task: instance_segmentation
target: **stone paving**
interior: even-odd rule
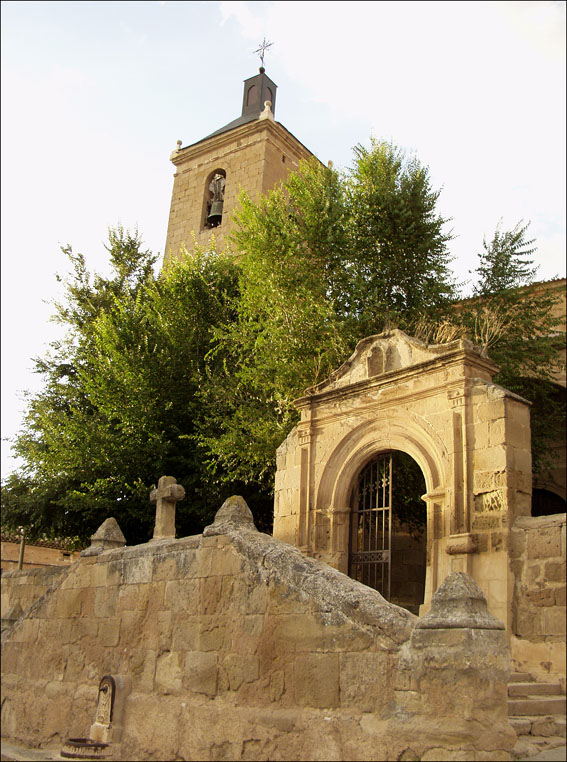
[[[2,762],[48,762],[64,759],[59,755],[60,748],[44,749],[32,749],[5,742],[3,741],[1,745],[1,758]],[[521,758],[516,762],[564,762],[567,757],[567,746],[563,746],[546,750],[534,756]]]

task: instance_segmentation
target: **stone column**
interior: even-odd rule
[[[413,750],[421,760],[458,759],[509,759],[508,753],[516,743],[516,735],[508,721],[507,686],[510,667],[509,639],[503,623],[488,613],[485,596],[472,578],[465,573],[453,572],[445,580],[433,597],[430,612],[418,621],[409,640],[401,649],[397,679],[396,702],[402,715],[407,715]],[[456,752],[467,753],[466,757],[446,756]]]

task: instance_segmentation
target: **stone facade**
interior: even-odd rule
[[[27,745],[55,747],[85,737],[99,711],[101,678],[108,675],[127,683],[118,741],[109,750],[113,759],[359,760],[438,759],[506,760],[516,739],[507,719],[506,690],[510,654],[504,625],[488,614],[482,592],[466,574],[451,575],[434,598],[430,616],[421,619],[387,602],[375,591],[282,542],[256,531],[244,500],[234,497],[223,506],[214,523],[200,536],[162,540],[85,555],[69,569],[63,569],[54,585],[3,633],[2,660],[3,689],[2,734]],[[8,588],[31,572],[11,572],[1,583]]]
[[[61,582],[69,567],[57,565],[41,568],[30,568],[19,571],[7,571],[2,574],[1,583],[1,600],[2,626],[10,624],[21,616],[24,612],[28,612],[35,603],[45,595],[48,591]]]
[[[282,125],[271,117],[258,119],[173,152],[170,158],[176,168],[172,196],[164,260],[164,266],[172,258],[178,258],[182,245],[190,251],[194,241],[203,246],[208,246],[212,234],[218,249],[225,245],[231,225],[230,216],[237,209],[239,192],[244,189],[253,200],[270,190],[280,181],[285,180],[290,171],[298,170],[300,160],[312,158],[312,154]],[[209,178],[219,169],[226,173],[222,225],[213,229],[206,228],[206,196]]]
[[[427,612],[433,593],[450,571],[463,571],[472,575],[486,594],[491,612],[511,626],[514,582],[508,561],[509,528],[516,516],[530,515],[531,467],[529,403],[490,381],[497,368],[465,339],[438,346],[427,345],[396,330],[360,341],[352,357],[327,381],[311,389],[297,403],[302,419],[278,450],[274,523],[274,535],[347,573],[352,488],[361,469],[375,453],[399,450],[411,456],[421,468],[426,483],[427,529],[427,558],[424,602],[420,613]]]

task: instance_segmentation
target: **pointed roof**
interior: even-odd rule
[[[275,103],[277,86],[265,73],[265,69],[261,67],[258,74],[244,81],[242,112],[240,116],[207,136],[203,140],[226,132],[258,119],[264,108],[265,101],[270,101],[272,114],[275,114]]]

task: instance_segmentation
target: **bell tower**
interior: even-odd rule
[[[237,208],[239,192],[244,189],[253,199],[267,192],[288,175],[290,171],[298,169],[300,160],[309,158],[314,155],[279,122],[274,119],[277,86],[266,74],[263,65],[257,74],[244,81],[241,116],[200,140],[183,148],[180,140],[170,158],[175,168],[173,188],[164,258],[164,265],[172,258],[178,258],[183,245],[191,252],[194,240],[205,248],[209,243],[210,237],[214,234],[217,249],[221,249],[231,228],[231,214]]]

